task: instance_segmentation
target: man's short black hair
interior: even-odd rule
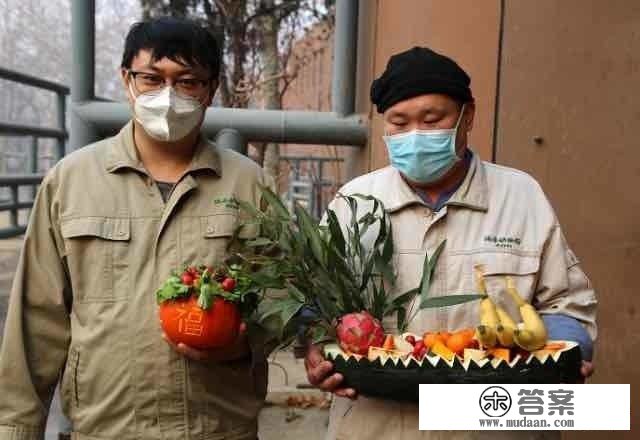
[[[134,57],[142,50],[150,50],[153,63],[165,57],[176,62],[193,66],[198,65],[208,70],[211,75],[210,80],[217,80],[220,72],[221,57],[219,49],[215,39],[209,31],[194,21],[180,18],[168,17],[162,17],[136,23],[131,26],[126,38],[121,67],[126,69],[130,68]]]

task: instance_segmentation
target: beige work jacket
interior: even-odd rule
[[[261,194],[256,184],[264,181],[259,167],[247,158],[201,140],[190,165],[165,204],[158,187],[140,162],[133,139],[133,126],[130,122],[118,135],[86,147],[67,156],[49,172],[41,185],[33,208],[13,286],[0,358],[0,440],[30,440],[42,437],[49,403],[60,374],[63,409],[73,423],[73,438],[82,440],[113,439],[256,439],[257,416],[266,392],[266,360],[260,344],[253,343],[251,357],[231,362],[195,362],[180,355],[162,340],[155,291],[172,270],[191,263],[214,264],[225,256],[226,246],[238,220],[237,211],[215,203],[215,199],[232,197],[256,204]]]

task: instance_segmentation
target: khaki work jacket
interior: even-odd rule
[[[216,203],[215,199],[234,197],[256,205],[261,193],[256,184],[264,181],[259,167],[247,158],[201,141],[187,170],[165,204],[158,188],[139,160],[133,139],[133,126],[130,122],[118,135],[86,147],[67,156],[48,173],[40,187],[30,220],[13,286],[0,358],[0,439],[30,440],[42,437],[49,403],[57,382],[61,379],[62,407],[72,422],[74,439],[256,439],[258,413],[266,392],[266,357],[259,343],[252,343],[252,354],[245,359],[222,363],[191,361],[180,355],[162,340],[155,291],[173,270],[190,263],[215,264],[225,257],[227,243],[238,222],[237,211]]]
[[[596,337],[595,313],[596,309],[595,294],[577,259],[568,246],[553,210],[538,183],[530,176],[520,171],[481,161],[474,153],[466,178],[460,187],[440,211],[431,211],[406,183],[395,169],[388,167],[358,178],[345,185],[340,192],[344,194],[358,193],[372,195],[382,200],[391,217],[395,250],[394,258],[397,276],[395,291],[399,294],[419,286],[426,251],[431,256],[442,241],[447,240],[437,265],[429,295],[436,296],[476,292],[473,268],[476,264],[484,264],[488,294],[515,318],[519,316],[516,306],[505,295],[504,275],[510,275],[515,281],[519,292],[543,314],[561,313],[575,318],[582,322],[592,337]],[[418,430],[418,405],[403,404],[360,396],[356,401],[336,397],[332,407],[328,439],[379,439],[409,440],[416,439],[517,439],[558,438],[557,432],[432,432]],[[426,331],[447,330],[474,327],[479,324],[479,303],[473,302],[451,307],[420,311],[408,328],[419,335]],[[331,205],[343,225],[349,223],[350,213],[345,203],[337,198]],[[395,322],[389,320],[383,324],[388,329],[395,329]]]

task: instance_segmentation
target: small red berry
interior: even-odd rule
[[[405,337],[405,341],[411,344],[411,345],[415,345],[416,344],[416,340],[414,336],[412,335],[408,335]]]
[[[223,290],[228,292],[232,291],[236,287],[236,283],[235,279],[231,278],[225,278],[221,283]]]
[[[193,284],[194,280],[194,278],[190,273],[186,272],[182,274],[181,279],[182,284],[187,285],[185,286],[190,286]]]

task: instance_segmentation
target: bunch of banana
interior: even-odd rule
[[[477,289],[479,293],[486,296],[480,301],[480,324],[476,329],[475,337],[484,348],[493,348],[498,342],[500,346],[510,348],[515,344],[528,351],[534,351],[544,346],[547,340],[546,329],[542,320],[532,305],[525,302],[519,294],[511,277],[506,277],[507,291],[518,306],[523,322],[518,325],[504,309],[492,301],[488,295],[482,266],[474,266]]]
[[[541,348],[547,343],[547,332],[543,321],[540,316],[532,305],[524,301],[518,292],[513,281],[510,277],[506,277],[507,291],[519,307],[519,311],[523,321],[521,325],[513,331],[513,339],[517,345],[528,351],[533,351]]]

